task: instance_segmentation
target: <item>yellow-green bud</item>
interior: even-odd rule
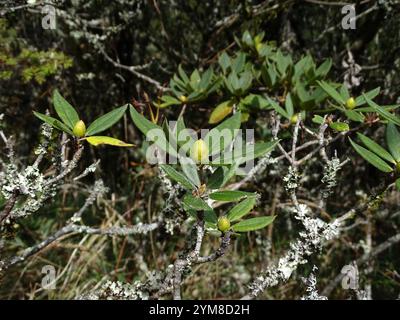
[[[199,139],[192,145],[190,153],[191,158],[197,163],[203,163],[208,161],[209,155],[209,151],[207,146],[205,142],[201,139]]]
[[[181,95],[179,98],[179,99],[182,103],[186,103],[188,100],[188,99],[185,95]]]
[[[356,102],[354,98],[353,97],[349,98],[346,102],[346,107],[351,110],[355,108],[356,106]]]
[[[290,119],[290,123],[292,124],[296,124],[298,120],[298,114],[294,114]]]
[[[86,131],[86,127],[84,122],[81,120],[79,120],[75,125],[73,129],[73,133],[76,137],[80,138],[84,136],[85,136]]]
[[[218,221],[217,226],[218,224],[218,228],[221,232],[225,232],[229,230],[230,228],[230,223],[229,219],[225,216],[223,216],[219,218]]]

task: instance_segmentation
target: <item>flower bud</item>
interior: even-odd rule
[[[294,125],[295,124],[297,123],[298,119],[298,114],[294,114],[290,119],[290,123]]]
[[[199,139],[192,145],[190,153],[191,158],[197,163],[203,163],[208,161],[209,153],[208,147],[207,146],[205,142],[201,139]]]
[[[73,129],[73,133],[76,137],[80,138],[84,136],[85,136],[86,131],[86,127],[84,122],[81,120],[79,120],[75,125]]]
[[[354,98],[353,97],[349,98],[346,102],[346,107],[351,110],[355,108],[356,106],[356,102]]]
[[[182,103],[186,103],[188,100],[188,99],[185,95],[181,95],[179,98],[179,99]]]
[[[218,228],[221,232],[225,232],[229,230],[230,228],[230,223],[229,219],[225,216],[223,216],[218,219],[218,223],[217,224]]]

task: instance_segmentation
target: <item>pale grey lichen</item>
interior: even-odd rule
[[[283,180],[285,184],[285,190],[290,193],[297,189],[299,183],[300,177],[296,169],[291,166],[287,174],[283,179]]]
[[[307,263],[307,257],[321,249],[323,242],[337,236],[339,232],[339,223],[337,222],[327,223],[318,218],[314,218],[310,216],[309,208],[306,205],[300,204],[297,209],[294,207],[295,218],[301,222],[305,230],[299,233],[299,239],[291,243],[289,249],[283,257],[281,257],[275,265],[271,265],[254,280],[249,287],[251,296],[256,297],[267,288],[288,280],[299,265]]]
[[[302,297],[301,296],[301,300],[327,300],[329,299],[325,296],[321,295],[318,293],[317,284],[317,279],[315,275],[315,272],[319,269],[315,266],[314,266],[312,271],[309,276],[310,277],[304,278],[302,278],[302,279],[306,286],[306,290],[307,294]]]
[[[321,191],[322,197],[324,198],[328,198],[331,193],[332,195],[333,189],[337,184],[337,173],[340,169],[342,165],[339,159],[336,156],[329,160],[328,160],[326,164],[323,169],[323,176],[321,180],[321,182],[325,184],[326,186]]]
[[[137,281],[132,284],[124,283],[117,281],[107,281],[100,289],[78,297],[78,299],[93,300],[148,300],[148,294],[143,291],[143,285],[141,282]]]

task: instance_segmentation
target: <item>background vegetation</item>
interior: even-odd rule
[[[333,60],[329,79],[341,83],[350,77],[354,97],[380,86],[381,90],[375,101],[381,105],[400,104],[400,7],[397,1],[354,1],[358,16],[356,30],[343,30],[341,26],[343,2],[304,0],[257,1],[125,0],[112,1],[90,0],[54,1],[57,8],[57,24],[55,30],[46,30],[41,27],[43,2],[39,0],[27,6],[25,1],[3,1],[0,7],[0,114],[5,114],[0,129],[15,139],[19,163],[25,163],[34,158],[34,146],[39,138],[40,121],[32,115],[34,111],[54,113],[50,95],[56,88],[74,105],[84,119],[93,119],[115,107],[131,103],[150,119],[149,102],[159,103],[162,92],[180,66],[190,75],[195,68],[203,72],[211,66],[218,69],[218,60],[223,51],[233,56],[243,44],[242,37],[247,29],[252,37],[264,31],[264,40],[298,61],[307,54],[312,55],[316,64],[320,65],[328,58]],[[175,226],[173,235],[161,228],[144,235],[109,238],[96,235],[73,236],[56,243],[27,261],[8,270],[0,279],[0,298],[35,299],[58,298],[75,298],[109,280],[128,282],[142,280],[153,270],[163,269],[176,259],[185,242],[185,235],[191,228],[178,208],[174,208],[179,226]],[[2,240],[0,255],[9,256],[45,238],[64,225],[70,216],[82,206],[95,178],[101,178],[110,191],[85,213],[84,220],[105,227],[121,223],[131,225],[153,221],[162,209],[166,199],[157,168],[145,163],[145,142],[126,114],[111,130],[112,135],[135,144],[138,148],[87,148],[79,167],[83,169],[99,159],[100,165],[94,176],[89,176],[76,183],[67,180],[62,189],[40,212],[12,226]],[[290,242],[297,238],[299,230],[284,210],[272,226],[237,239],[225,256],[216,262],[192,267],[192,277],[186,278],[182,295],[186,298],[221,299],[239,298],[247,293],[247,284],[262,269],[284,253]],[[364,212],[364,218],[298,269],[288,282],[264,292],[260,298],[275,299],[297,299],[306,293],[301,278],[310,275],[313,265],[317,265],[318,288],[322,291],[339,274],[342,267],[363,256],[367,238],[372,242],[372,247],[399,232],[399,192],[393,189],[375,205]],[[354,207],[381,184],[382,173],[355,154],[346,137],[337,141],[330,147],[343,159],[349,156],[352,160],[341,169],[338,184],[321,214],[329,221],[338,214]],[[399,243],[359,267],[362,286],[372,286],[372,298],[397,299],[400,289],[400,274]],[[255,180],[246,184],[246,190],[258,192],[262,195],[255,210],[271,214],[279,210],[280,205],[291,200],[285,194],[282,178],[287,172],[281,168],[272,173],[267,170]],[[207,128],[212,110],[225,99],[219,94],[186,105],[185,118],[187,127]],[[300,193],[304,202],[313,208],[320,184],[316,177],[323,168],[312,163],[304,169],[304,179]],[[257,137],[261,139],[271,138],[269,112],[254,108],[245,127],[257,129]],[[47,264],[55,265],[59,279],[56,290],[46,291],[41,288],[41,268]],[[160,109],[159,121],[176,118],[182,111],[181,104]],[[371,125],[361,131],[377,141],[384,141],[383,128]],[[348,299],[351,294],[337,285],[328,298]],[[209,238],[209,248],[217,245],[219,239]],[[255,94],[262,86],[253,85]]]

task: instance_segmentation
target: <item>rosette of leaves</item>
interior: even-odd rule
[[[337,110],[343,113],[349,120],[362,123],[364,122],[368,122],[370,117],[368,117],[368,113],[378,113],[384,117],[388,114],[390,115],[390,111],[398,108],[398,105],[386,106],[379,106],[372,101],[380,92],[380,88],[378,87],[356,97],[352,97],[344,84],[340,85],[323,81],[319,81],[318,83],[323,90],[329,95],[331,108],[326,109],[325,112]]]
[[[244,121],[248,119],[247,105],[241,102],[248,94],[252,87],[254,78],[253,73],[253,67],[252,63],[246,60],[246,55],[243,51],[238,53],[235,58],[232,58],[224,51],[219,58],[218,62],[222,72],[223,89],[229,98],[221,102],[212,112],[209,119],[209,124],[214,124],[218,123],[224,119],[230,114],[232,113],[234,106],[237,106],[237,110],[242,111],[242,120]]]
[[[400,173],[400,134],[395,124],[389,123],[386,127],[386,143],[388,150],[377,143],[368,137],[360,133],[357,133],[359,139],[365,147],[362,146],[353,141],[349,138],[351,144],[357,153],[372,165],[382,172],[388,173],[395,172],[398,177]],[[397,188],[400,190],[400,178],[397,178],[396,183]]]
[[[242,220],[255,205],[255,194],[239,191],[223,190],[227,183],[236,175],[242,164],[271,152],[278,142],[259,142],[245,148],[238,154],[230,154],[229,146],[236,141],[236,136],[241,125],[241,112],[236,113],[209,131],[202,140],[198,140],[185,126],[183,119],[179,118],[172,129],[166,124],[162,127],[150,121],[130,106],[130,115],[135,126],[145,135],[147,140],[152,141],[159,150],[169,155],[171,159],[177,160],[175,165],[163,163],[159,164],[159,168],[174,182],[186,191],[182,199],[182,206],[189,215],[196,217],[201,210],[207,226],[218,233],[218,217],[213,208],[208,204],[210,200],[226,202],[240,202],[224,214],[231,222],[235,222],[230,228],[235,232],[243,232],[255,230],[264,227],[273,221],[273,217],[259,217]],[[194,157],[192,152],[194,147],[208,154]],[[220,140],[221,134],[224,130],[230,133]],[[203,170],[205,165],[210,166],[213,170]],[[203,148],[197,148],[200,141]]]
[[[211,114],[209,123],[218,123],[231,113],[234,107],[244,114],[242,121],[246,121],[251,111],[274,109],[290,122],[297,113],[302,112],[302,119],[306,116],[305,110],[313,110],[329,95],[316,83],[328,75],[332,65],[331,59],[326,60],[318,67],[310,55],[305,56],[295,64],[291,54],[285,54],[272,42],[263,41],[264,33],[252,37],[247,30],[240,39],[235,39],[242,50],[238,52],[234,58],[223,52],[219,57],[218,62],[221,69],[224,87],[228,97],[217,106]],[[252,91],[260,87],[267,93],[261,94]],[[278,97],[279,102],[268,98],[268,95]],[[284,107],[279,106],[282,101],[286,103]]]
[[[174,75],[169,84],[171,90],[174,96],[168,95],[163,95],[158,103],[154,104],[161,109],[169,106],[193,103],[199,102],[205,99],[218,88],[219,80],[215,75],[212,68],[207,69],[204,73],[200,73],[199,69],[195,69],[189,77],[180,65],[178,68],[178,73]]]
[[[60,119],[60,120],[38,112],[34,112],[34,115],[58,130],[62,131],[81,140],[85,140],[95,146],[105,144],[120,147],[129,147],[133,145],[112,137],[106,136],[98,136],[97,134],[104,131],[112,126],[121,119],[127,109],[127,105],[117,108],[101,116],[95,120],[86,128],[85,124],[80,118],[76,110],[69,102],[65,100],[56,89],[53,94],[53,104],[56,112]]]

